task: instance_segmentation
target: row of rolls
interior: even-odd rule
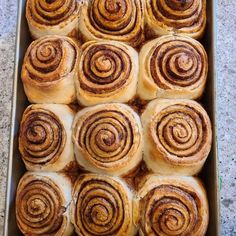
[[[16,216],[19,228],[26,235],[47,235],[68,236],[72,235],[74,230],[78,235],[85,236],[101,236],[99,235],[109,236],[113,235],[120,236],[133,236],[138,235],[142,236],[159,235],[196,235],[203,236],[206,232],[209,219],[209,215],[208,204],[205,190],[200,180],[194,177],[168,177],[153,175],[146,175],[139,179],[136,188],[131,187],[121,178],[89,173],[79,175],[77,179],[62,173],[28,172],[21,179],[18,186],[16,200]]]
[[[148,171],[163,175],[197,175],[201,170],[211,149],[212,137],[212,131],[210,119],[202,106],[193,100],[181,99],[157,99],[150,102],[143,110],[140,118],[134,107],[119,103],[107,103],[79,109],[76,114],[75,108],[60,104],[32,104],[25,111],[22,118],[19,135],[19,149],[27,170],[32,171],[61,171],[72,172],[80,169],[94,173],[126,177],[133,177],[141,166],[145,165]]]
[[[187,0],[183,1],[175,0],[63,0],[27,0],[26,9],[26,16],[28,23],[29,29],[33,38],[36,39],[46,35],[55,35],[70,36],[82,39],[84,41],[101,39],[110,40],[117,40],[128,44],[134,47],[138,47],[146,38],[155,37],[170,34],[182,34],[197,39],[202,38],[206,24],[206,0]]]
[[[190,99],[199,99],[203,94],[207,79],[208,69],[208,58],[204,48],[198,41],[189,37],[177,35],[169,35],[154,39],[145,43],[139,52],[133,48],[121,42],[115,41],[100,40],[87,42],[81,45],[76,41],[68,37],[60,36],[46,36],[37,40],[32,42],[25,54],[21,76],[23,82],[26,95],[31,103],[49,103],[70,104],[77,100],[80,105],[85,106],[89,106],[109,102],[116,102],[127,103],[136,96],[143,100],[151,100],[157,98],[168,98],[175,99],[179,98]]]

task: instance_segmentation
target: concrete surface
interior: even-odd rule
[[[218,112],[218,125],[220,169],[220,173],[222,181],[221,200],[222,235],[236,235],[236,147],[236,32],[236,1],[222,0],[218,0],[218,6],[217,17],[218,33],[217,43],[218,49],[217,55],[218,75],[218,102],[217,106]],[[8,156],[8,146],[10,123],[12,84],[12,77],[14,61],[14,47],[17,7],[17,0],[0,0],[0,187],[0,235],[2,235],[2,230],[4,219],[5,192]]]

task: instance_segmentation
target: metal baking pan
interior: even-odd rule
[[[18,182],[20,178],[25,172],[25,168],[20,156],[18,149],[18,134],[19,126],[22,114],[28,103],[27,99],[25,95],[20,77],[23,58],[26,50],[31,41],[25,16],[25,6],[26,0],[19,0],[18,19],[18,25],[16,37],[15,65],[13,89],[11,132],[9,155],[8,178],[6,203],[4,233],[5,236],[15,236],[22,235],[17,227],[15,215],[15,196]],[[216,0],[207,0],[207,26],[204,38],[201,40],[208,54],[209,60],[209,71],[208,80],[205,93],[201,101],[211,118],[213,130],[213,146],[204,168],[200,176],[203,180],[207,189],[210,211],[210,220],[207,235],[210,236],[220,236],[219,201],[219,192],[218,169],[217,146],[216,105],[216,77],[215,48],[216,44],[215,25],[215,18]]]

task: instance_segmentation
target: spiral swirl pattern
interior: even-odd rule
[[[28,81],[42,84],[50,84],[58,82],[62,79],[67,77],[70,73],[74,72],[78,58],[78,54],[77,47],[74,42],[70,39],[66,37],[54,36],[50,36],[39,39],[33,42],[29,48],[25,56],[24,63],[22,71],[22,79],[24,83]]]
[[[71,21],[77,17],[79,12],[80,6],[77,0],[28,0],[27,3],[26,11],[27,19],[44,26],[54,26],[63,23],[68,20]]]
[[[141,132],[141,127],[136,113],[126,105],[118,104],[108,104],[104,105],[100,105],[87,109],[86,112],[79,113],[75,119],[74,123],[73,138],[74,142],[81,154],[78,158],[79,163],[83,157],[88,163],[85,168],[91,165],[97,169],[111,172],[115,170],[121,170],[125,169],[131,164],[130,169],[139,163],[141,158],[141,141],[142,137]]]
[[[211,123],[208,115],[202,106],[193,100],[181,99],[156,99],[149,103],[142,114],[142,123],[144,131],[144,139],[146,144],[144,147],[144,160],[148,168],[154,172],[163,175],[183,175],[185,176],[198,174],[202,168],[206,160],[211,149],[212,139],[212,132]]]
[[[205,83],[207,75],[207,56],[205,51],[202,45],[196,41],[183,37],[179,37],[171,36],[169,37],[164,37],[159,39],[156,48],[152,50],[150,57],[150,69],[151,75],[153,79],[158,86],[163,89],[171,89],[173,86],[181,88],[192,88],[198,87],[201,83]]]
[[[142,225],[145,235],[195,235],[194,233],[198,228],[201,221],[201,216],[199,216],[199,204],[201,204],[197,194],[191,191],[177,186],[171,185],[159,185],[159,186],[150,191],[142,200],[143,204],[142,209],[144,210],[143,214],[146,222],[145,226]]]
[[[109,94],[119,90],[121,88],[131,79],[130,75],[132,68],[132,62],[130,57],[121,45],[121,47],[110,44],[104,43],[98,43],[96,44],[92,44],[88,47],[86,49],[80,59],[82,64],[82,69],[79,76],[79,80],[81,88],[95,94]]]
[[[24,112],[23,116],[20,129],[19,144],[19,148],[23,159],[26,164],[44,164],[44,165],[53,163],[57,161],[65,146],[66,140],[67,139],[65,130],[63,125],[59,119],[54,113],[49,110],[41,108],[34,108],[31,106]]]
[[[82,14],[82,18],[85,22],[86,27],[88,27],[88,31],[92,33],[95,37],[100,38],[115,40],[126,42],[134,47],[139,45],[143,40],[143,5],[142,1],[138,0],[137,1],[131,0],[94,0],[89,2],[86,7],[86,3],[84,6],[86,9],[86,13]]]
[[[103,163],[108,163],[115,162],[125,157],[128,153],[132,147],[133,143],[133,129],[131,124],[128,118],[124,117],[122,113],[118,111],[112,110],[113,111],[102,112],[98,112],[87,118],[85,123],[82,125],[78,139],[79,145],[83,148],[85,148],[92,157],[99,162]]]
[[[194,107],[177,103],[176,105],[173,105],[166,108],[160,113],[155,117],[156,128],[153,132],[161,146],[165,149],[167,153],[177,156],[181,159],[185,158],[188,159],[188,157],[193,156],[199,152],[203,147],[205,145],[206,141],[208,134],[206,130],[207,124],[208,123],[201,112]]]
[[[109,235],[133,235],[132,233],[130,234],[130,229],[132,222],[132,210],[130,200],[128,197],[128,194],[122,184],[111,177],[95,175],[90,174],[79,177],[79,178],[74,188],[75,204],[75,208],[73,213],[74,217],[74,222],[76,230],[79,235],[104,235],[102,236]]]
[[[61,190],[53,180],[46,176],[37,176],[37,174],[27,174],[21,180],[18,187],[16,199],[16,212],[17,222],[20,229],[25,235],[64,235],[64,230],[65,231],[68,224],[68,218],[64,215],[63,215],[66,210],[66,206],[63,206],[64,203],[63,194]]]
[[[147,8],[147,16],[151,24],[155,28],[160,27],[159,32],[166,30],[170,32],[177,33],[183,33],[198,39],[204,30],[206,22],[206,0],[187,0],[183,1],[175,0],[148,0],[146,10]]]

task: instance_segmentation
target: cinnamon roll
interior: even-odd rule
[[[98,105],[84,109],[78,112],[74,120],[73,127],[73,139],[75,152],[78,164],[86,170],[97,173],[121,176],[127,175],[135,170],[141,162],[142,156],[142,134],[141,123],[138,115],[129,107],[127,105],[115,103],[106,103],[108,104]]]
[[[164,36],[151,41],[150,41],[142,47],[139,58],[140,62],[140,67],[138,91],[140,97],[145,100],[150,100],[156,98],[179,98],[196,99],[202,96],[206,83],[208,68],[208,58],[203,46],[197,41],[188,37],[180,36]]]
[[[209,218],[208,202],[205,190],[200,180],[193,177],[173,177],[147,176],[140,185],[134,206],[140,217],[138,222],[140,226],[140,236],[159,235],[193,235],[204,236],[207,229]]]
[[[144,40],[144,2],[140,0],[91,0],[84,3],[82,7],[81,16],[79,22],[79,28],[81,36],[85,41],[92,40],[101,39],[114,40],[121,41],[135,47],[139,46]]]
[[[138,77],[138,53],[131,47],[123,43],[112,41],[98,41],[100,42],[91,41],[86,43],[82,46],[82,53],[79,60],[78,80],[76,80],[77,96],[79,103],[85,106],[95,105],[96,104],[106,102],[127,102],[135,96],[137,87]]]
[[[73,199],[71,211],[72,215],[72,221],[78,235],[85,236],[90,235],[97,236],[101,235],[106,236],[114,235],[119,236],[127,235],[132,236],[136,235],[137,229],[133,223],[132,212],[132,207],[133,195],[131,191],[124,182],[117,178],[107,176],[92,174],[86,174],[78,177],[78,179],[74,187],[72,197]]]
[[[158,99],[149,103],[141,118],[144,131],[144,141],[146,145],[144,147],[144,159],[149,169],[157,173],[164,175],[195,175],[200,171],[211,149],[212,135],[211,122],[206,112],[201,105],[194,101],[181,99],[177,100],[165,99]]]
[[[34,105],[30,105],[25,111],[22,118],[19,134],[19,149],[27,170],[34,171],[73,171],[69,168],[76,167],[75,162],[72,139],[72,130],[71,128],[74,116],[74,112],[66,105],[52,104],[36,104]]]
[[[193,38],[198,39],[202,37],[205,29],[206,23],[206,0],[146,0],[145,18],[145,22],[147,29],[147,37],[160,36],[168,34],[180,34],[188,36]]]
[[[48,35],[54,35],[69,36],[77,38],[78,36],[78,32],[80,12],[82,1],[78,0],[27,0],[26,7],[26,16],[31,36],[35,39]]]
[[[27,172],[21,179],[18,185],[16,197],[16,214],[17,224],[21,232],[25,235],[45,235],[68,236],[72,235],[73,231],[73,226],[70,221],[70,215],[69,208],[72,198],[71,194],[72,188],[71,181],[65,175],[57,173],[47,173]]]
[[[35,41],[30,45],[25,55],[21,76],[23,83],[25,92],[28,98],[31,103],[57,103],[68,104],[73,102],[76,100],[75,81],[77,76],[78,60],[78,47],[74,40],[67,37],[55,36],[48,36],[43,38],[42,38]]]

